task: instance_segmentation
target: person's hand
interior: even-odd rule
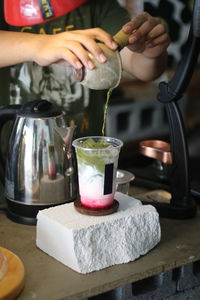
[[[93,29],[69,31],[61,33],[54,35],[38,35],[33,38],[36,39],[36,43],[34,43],[34,61],[38,64],[42,66],[46,66],[54,63],[58,63],[67,65],[71,65],[78,70],[84,66],[87,68],[92,69],[95,67],[88,53],[89,51],[100,63],[104,63],[106,61],[106,57],[102,50],[96,41],[102,42],[108,47],[113,50],[117,50],[117,45],[114,41],[111,35],[99,28],[93,28]]]
[[[167,47],[169,46],[170,40],[165,27],[161,22],[162,21],[158,18],[153,17],[146,12],[144,12],[135,17],[134,19],[124,25],[123,28],[124,32],[130,34],[128,42],[129,43],[127,47],[132,51],[140,53],[149,58],[155,58],[159,56],[166,51]]]

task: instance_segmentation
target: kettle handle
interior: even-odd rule
[[[17,105],[0,106],[0,138],[1,136],[2,129],[4,125],[4,124],[11,120],[14,120],[16,116],[16,115],[21,107],[21,105],[15,104]],[[0,180],[4,186],[5,176],[5,160],[2,153],[1,148],[0,149]]]

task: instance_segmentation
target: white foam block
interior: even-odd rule
[[[83,274],[98,270],[117,264],[127,263],[136,259],[145,254],[153,248],[160,241],[161,235],[159,216],[155,208],[150,205],[142,205],[142,202],[122,193],[116,192],[115,198],[120,203],[118,211],[110,215],[104,216],[89,216],[83,215],[76,211],[73,203],[65,204],[39,211],[37,217],[36,240],[36,245],[45,252],[67,266],[78,272]]]

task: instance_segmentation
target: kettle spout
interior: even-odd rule
[[[71,149],[72,140],[75,128],[76,128],[76,125],[70,125],[69,127],[63,126],[60,127],[56,125],[55,129],[60,136],[64,142],[64,143],[69,150]]]

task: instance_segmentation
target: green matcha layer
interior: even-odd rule
[[[106,164],[108,163],[112,156],[110,155],[109,151],[102,151],[102,149],[106,149],[111,145],[108,143],[103,139],[96,141],[92,138],[88,138],[87,140],[80,142],[75,143],[78,147],[85,148],[85,149],[76,148],[77,154],[77,156],[79,164],[89,165],[93,167],[95,166],[101,173],[104,173],[105,165]],[[88,149],[96,149],[96,151],[91,151]]]

